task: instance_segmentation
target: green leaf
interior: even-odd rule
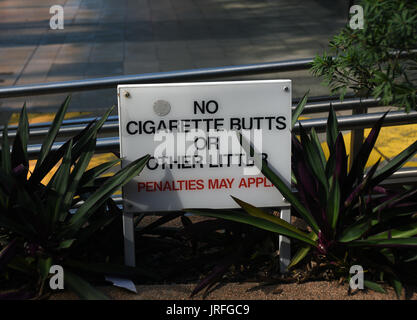
[[[28,168],[28,163],[27,146],[29,133],[28,116],[27,118],[26,102],[23,107],[20,115],[17,133],[13,143],[11,158],[12,169],[13,169],[22,164],[26,168]]]
[[[390,248],[384,248],[380,250],[380,252],[391,264],[395,264],[395,256],[392,249]]]
[[[293,184],[297,184],[297,182],[296,178],[293,171],[292,173],[291,171],[291,183]]]
[[[386,291],[378,284],[372,281],[366,280],[364,280],[364,285],[365,287],[374,291],[382,293],[386,293]]]
[[[2,133],[2,141],[1,160],[1,164],[4,171],[8,174],[11,172],[11,165],[10,148],[8,136],[8,131],[7,122]]]
[[[76,239],[67,239],[69,240],[64,240],[58,245],[57,249],[66,249],[70,248]]]
[[[44,280],[48,278],[50,269],[52,265],[52,258],[50,257],[46,257],[48,258],[39,258],[38,261],[38,269],[42,280]]]
[[[399,169],[402,165],[414,156],[414,155],[417,151],[417,141],[416,141],[391,160],[390,162],[376,172],[373,181],[373,185],[376,185],[386,179]]]
[[[323,168],[327,167],[326,166],[326,159],[317,134],[314,128],[312,128],[311,133],[311,140],[315,148],[317,153],[319,154],[322,164]]]
[[[361,237],[362,233],[363,234],[371,227],[371,223],[369,219],[363,220],[365,219],[362,219],[349,226],[344,229],[338,239],[339,242],[344,243],[350,242]]]
[[[328,197],[327,207],[326,209],[327,217],[329,224],[334,231],[335,229],[338,221],[340,206],[340,202],[341,198],[339,182],[335,177],[332,181],[332,183]]]
[[[252,205],[232,196],[233,200],[239,204],[246,212],[252,216],[269,221],[289,230],[295,233],[304,238],[309,236],[309,235],[301,231],[286,221],[280,218],[270,214],[265,213],[261,209],[257,208]]]
[[[348,246],[353,247],[373,247],[371,246],[380,247],[409,247],[416,248],[417,246],[417,238],[394,238],[390,239],[376,239],[356,240],[351,242],[347,244]]]
[[[48,206],[51,208],[49,220],[51,230],[54,230],[56,223],[60,217],[60,214],[64,198],[65,193],[67,189],[69,180],[71,164],[72,139],[69,144],[64,155],[63,160],[59,168],[49,183],[47,188],[51,190],[48,194]]]
[[[298,199],[287,186],[285,182],[276,174],[270,169],[265,161],[263,163],[262,172],[265,176],[281,193],[285,198],[298,212],[302,217],[317,234],[319,232],[319,228],[316,221],[310,213],[301,203]]]
[[[71,235],[72,234],[77,231],[88,219],[91,214],[100,206],[118,189],[123,186],[142,171],[151,156],[147,155],[132,162],[111,177],[83,203],[72,217],[68,226]]]
[[[95,137],[113,110],[114,110],[115,106],[110,107],[103,116],[81,136],[79,140],[74,146],[72,153],[73,159],[72,163],[73,162],[77,159],[82,151],[89,142],[89,141]]]
[[[367,240],[385,239],[392,238],[401,238],[412,237],[416,235],[417,235],[417,223],[413,223],[413,224],[408,225],[389,230],[367,237]]]
[[[384,120],[388,112],[386,112],[375,124],[361,146],[356,157],[351,161],[352,165],[351,164],[351,169],[348,175],[348,185],[352,185],[355,180],[361,181],[365,170],[366,164],[374,147],[378,137]]]
[[[400,193],[378,205],[379,206],[375,206],[372,210],[373,213],[376,214],[381,211],[391,207],[395,208],[395,204],[400,203],[411,196],[412,196],[417,193],[417,189],[411,189],[411,191],[406,191],[402,193]]]
[[[337,118],[334,109],[332,105],[330,105],[329,116],[328,116],[326,132],[327,142],[330,153],[330,154],[334,153],[334,150],[337,137],[339,133]]]
[[[302,217],[318,235],[319,231],[319,228],[316,221],[310,213],[301,203],[298,199],[292,192],[285,181],[277,174],[276,174],[269,168],[267,163],[263,159],[262,164],[262,172],[267,179],[276,187],[285,198],[298,212]],[[253,154],[253,148],[254,147],[250,146],[250,154]],[[244,139],[242,135],[238,134],[241,139]],[[249,150],[244,150],[248,153]],[[244,144],[245,146],[248,144]]]
[[[107,119],[110,114],[114,109],[114,106],[112,106],[99,121],[93,121],[88,124],[82,131],[72,138],[73,142],[72,156],[71,163],[74,163],[79,157],[81,153],[91,140],[95,137],[102,126]],[[32,174],[29,179],[31,185],[37,185],[52,168],[56,165],[63,155],[68,145],[69,141],[65,142],[58,150],[49,152],[46,156],[44,160],[39,166]]]
[[[302,261],[311,249],[312,247],[308,245],[304,246],[302,246],[293,257],[288,267],[288,269],[290,269],[297,265],[300,261]],[[310,232],[308,236],[308,237],[314,241],[316,241],[318,238],[317,234],[313,233],[315,232]]]
[[[378,224],[387,222],[394,217],[399,216],[398,208],[393,207],[392,210],[386,210],[387,207],[403,200],[415,194],[417,190],[412,190],[408,192],[405,192],[394,197],[373,208],[371,216],[365,217],[346,227],[339,239],[340,242],[348,242],[359,238],[368,230]],[[415,233],[414,224],[408,225],[410,226],[399,227],[390,231],[393,238],[397,238],[409,236]],[[387,238],[389,232],[387,231],[380,234],[368,237],[368,239],[378,239]],[[405,212],[404,215],[410,215],[416,212],[412,207],[409,211]],[[379,217],[379,212],[384,210],[384,214]]]
[[[371,168],[366,175],[365,179],[362,180],[360,184],[356,187],[346,199],[344,203],[345,208],[349,208],[355,204],[358,197],[363,196],[363,193],[367,191],[372,185],[372,180],[381,160],[381,157]]]
[[[303,236],[295,232],[292,230],[267,220],[255,217],[248,214],[235,211],[229,212],[219,212],[219,210],[203,209],[184,209],[183,211],[192,213],[203,216],[218,218],[234,221],[251,225],[261,229],[269,231],[286,236],[299,240],[312,246],[317,247],[317,243],[306,236],[308,235]]]
[[[400,299],[402,294],[403,287],[402,284],[398,278],[394,276],[391,280],[393,287],[396,293],[398,299]]]
[[[326,173],[323,163],[321,160],[319,152],[315,147],[314,143],[311,141],[303,127],[300,124],[300,133],[301,143],[305,151],[305,157],[310,167],[314,174],[314,175],[324,188],[327,191],[329,187],[328,184]]]
[[[305,150],[305,156],[307,161],[315,176],[320,182],[325,189],[328,190],[328,183],[326,174],[324,164],[321,159],[320,152],[316,148],[315,144],[310,140],[304,128],[300,124],[300,133],[301,143]]]
[[[59,109],[55,116],[47,135],[44,140],[35,166],[36,170],[44,160],[50,151],[58,133],[66,112],[71,99],[68,95],[65,100]]]
[[[87,282],[78,276],[67,270],[65,270],[65,274],[64,279],[66,285],[75,293],[82,299],[87,300],[109,300],[109,297],[102,292],[98,290],[92,286]]]
[[[94,121],[92,121],[82,130],[77,134],[70,140],[68,140],[63,144],[56,150],[49,152],[40,166],[34,170],[33,170],[32,174],[29,179],[30,186],[36,187],[42,180],[53,168],[60,160],[63,156],[71,140],[72,140],[73,146],[75,142],[76,143],[90,130],[94,123]]]
[[[87,242],[98,232],[110,224],[116,219],[120,219],[122,212],[122,210],[118,208],[113,199],[109,198],[106,203],[110,210],[110,212],[106,212],[102,214],[94,219],[90,219],[87,227],[80,229],[76,234],[76,238],[77,240],[73,247],[80,247],[84,246],[86,242]]]
[[[96,144],[96,137],[93,137],[88,144],[82,153],[73,170],[70,175],[68,183],[69,185],[68,189],[67,189],[63,200],[62,207],[63,208],[62,213],[60,217],[60,221],[64,221],[67,215],[69,210],[78,186],[81,179],[94,153]]]
[[[408,258],[403,261],[405,262],[412,262],[417,260],[417,254],[413,254],[413,255],[408,257]]]
[[[291,260],[290,265],[289,263],[288,270],[289,270],[294,267],[301,261],[303,260],[310,251],[312,247],[308,245],[304,246],[302,246],[296,253]]]
[[[114,160],[103,163],[88,170],[83,175],[79,183],[80,186],[84,186],[89,184],[93,182],[98,177],[112,167],[117,164],[122,160],[118,159],[115,159],[117,160]]]
[[[310,91],[309,89],[304,95],[302,99],[301,99],[292,113],[291,128],[293,128],[297,121],[299,116],[301,115],[307,102],[308,95]]]

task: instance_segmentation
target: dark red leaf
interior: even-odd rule
[[[388,110],[376,123],[367,137],[360,149],[357,156],[353,161],[351,169],[349,173],[345,187],[348,189],[351,185],[353,185],[355,181],[362,181],[365,168],[367,162],[372,151],[374,147],[382,126],[384,120],[388,112]]]

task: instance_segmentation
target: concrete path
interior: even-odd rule
[[[322,52],[326,48],[328,41],[345,23],[347,11],[339,4],[347,1],[308,0],[104,0],[0,0],[0,86],[7,86],[102,77],[126,74],[133,74],[253,63],[310,57]],[[115,89],[75,94],[70,111],[101,111],[116,102]],[[312,94],[326,94],[327,90],[305,71],[275,75],[259,76],[251,78],[291,78],[294,82],[294,96],[299,96],[312,87]],[[54,111],[62,100],[62,96],[26,97],[32,112]],[[51,5],[63,5],[65,22],[63,30],[51,30],[49,25]],[[1,100],[1,118],[6,118],[4,113],[19,110],[25,98]]]

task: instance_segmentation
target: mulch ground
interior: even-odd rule
[[[143,285],[137,286],[137,294],[132,293],[124,289],[113,287],[104,287],[100,288],[110,297],[117,300],[199,300],[203,299],[212,300],[397,300],[395,293],[391,288],[385,286],[386,294],[376,292],[368,290],[358,290],[349,296],[347,285],[340,285],[336,282],[320,281],[315,282],[283,284],[261,287],[256,283],[228,283],[220,286],[205,296],[201,293],[190,299],[190,294],[196,284],[147,285]],[[64,292],[53,295],[50,299],[55,300],[71,300],[78,299],[76,295],[69,292]],[[409,288],[403,295],[402,299],[413,300],[417,300],[417,292],[416,288]]]

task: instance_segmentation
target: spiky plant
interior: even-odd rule
[[[113,193],[141,172],[149,158],[149,154],[134,161],[113,175],[104,177],[101,175],[120,161],[118,160],[107,162],[86,170],[95,151],[98,132],[114,108],[109,109],[101,119],[91,122],[80,132],[57,148],[53,147],[71,98],[67,97],[57,113],[42,145],[33,171],[29,173],[28,143],[29,139],[29,128],[26,107],[22,109],[16,136],[10,149],[7,125],[3,131],[0,173],[0,258],[0,281],[2,289],[9,288],[5,291],[0,291],[0,298],[20,298],[39,297],[48,292],[48,280],[51,276],[49,268],[53,265],[61,265],[64,270],[65,286],[70,288],[82,298],[95,299],[105,299],[105,295],[96,289],[80,276],[84,274],[105,274],[132,275],[145,274],[140,269],[105,263],[105,261],[93,261],[95,253],[88,244],[97,240],[96,235],[103,237],[103,230],[117,219],[121,219],[120,210],[111,197]],[[58,167],[49,182],[42,184],[43,179],[57,166]]]
[[[311,250],[327,259],[329,264],[338,265],[348,279],[350,266],[357,264],[376,272],[392,282],[399,296],[402,289],[401,281],[407,273],[407,279],[416,278],[415,266],[404,267],[404,263],[415,261],[417,252],[417,220],[415,216],[417,212],[417,186],[403,186],[397,189],[382,186],[381,182],[387,179],[417,152],[417,140],[380,169],[378,162],[366,171],[366,165],[383,123],[385,115],[376,123],[365,140],[358,154],[354,159],[350,171],[347,166],[348,158],[342,134],[339,130],[335,111],[330,109],[327,126],[327,144],[331,154],[327,160],[314,128],[309,135],[300,124],[300,140],[294,133],[292,139],[292,167],[294,186],[298,192],[294,194],[282,178],[263,162],[262,172],[291,204],[292,208],[308,225],[311,231],[309,233],[299,229],[285,221],[237,198],[233,198],[244,211],[228,211],[204,209],[184,209],[198,215],[227,219],[247,224],[295,239],[303,244],[302,248],[295,254],[290,265],[290,269],[298,264]],[[375,290],[383,290],[368,272],[365,286]]]

